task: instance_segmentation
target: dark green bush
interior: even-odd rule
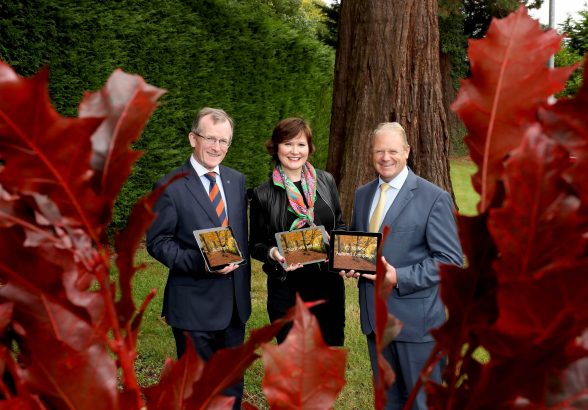
[[[334,50],[318,41],[313,35],[281,20],[254,1],[216,0],[133,0],[113,1],[48,0],[22,1],[0,4],[0,58],[10,64],[22,75],[32,75],[45,65],[50,67],[50,92],[57,110],[64,115],[75,115],[84,90],[98,90],[116,68],[141,75],[149,83],[168,90],[136,146],[145,152],[123,190],[116,205],[113,224],[117,229],[124,226],[131,207],[138,198],[150,190],[153,182],[169,170],[183,163],[191,153],[187,137],[194,114],[203,106],[222,107],[236,120],[234,142],[224,163],[244,172],[251,188],[267,178],[271,165],[262,143],[268,138],[275,123],[287,116],[299,115],[311,122],[318,149],[312,161],[319,167],[325,167],[330,119],[334,55]]]

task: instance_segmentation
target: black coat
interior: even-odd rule
[[[198,249],[193,230],[211,228],[220,226],[220,221],[211,203],[205,188],[188,160],[182,167],[175,169],[156,183],[155,187],[159,187],[172,176],[184,172],[185,176],[169,185],[159,198],[153,209],[158,214],[147,233],[147,249],[150,255],[169,268],[169,273],[165,289],[162,314],[170,326],[185,330],[206,331],[214,331],[225,329],[229,324],[233,315],[233,305],[230,301],[235,297],[239,318],[244,324],[251,314],[250,283],[251,267],[249,263],[238,268],[230,275],[211,274],[206,271],[204,260]],[[224,190],[230,225],[245,259],[249,259],[247,248],[247,202],[244,175],[230,168],[220,165],[220,175]]]
[[[285,273],[279,263],[268,257],[268,250],[277,245],[274,233],[287,231],[289,227],[287,223],[287,195],[284,189],[275,185],[271,178],[255,189],[253,193],[250,209],[250,251],[253,258],[263,262],[263,269],[266,274],[273,276],[282,276],[282,281],[285,277]],[[342,216],[337,188],[334,178],[330,173],[317,169],[317,193],[325,202],[333,213],[335,224],[331,226],[324,226],[328,233],[334,229],[346,229]]]
[[[305,301],[324,300],[325,303],[315,306],[311,310],[318,320],[323,338],[327,344],[334,346],[342,346],[344,342],[345,302],[345,292],[343,280],[337,273],[328,272],[327,263],[309,264],[288,273],[284,271],[280,264],[269,258],[268,251],[276,245],[275,233],[289,230],[286,190],[274,185],[271,179],[254,190],[250,207],[250,249],[252,257],[263,262],[263,269],[267,276],[267,308],[269,317],[272,322],[281,317],[294,305],[296,293]],[[338,193],[334,179],[329,173],[317,169],[317,194],[327,205],[333,214],[334,225],[325,227],[328,233],[334,229],[346,229],[342,219]],[[290,326],[285,326],[276,337],[281,344],[288,332]]]

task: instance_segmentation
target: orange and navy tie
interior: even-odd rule
[[[204,175],[210,181],[209,198],[221,222],[221,226],[228,226],[228,221],[225,210],[224,202],[218,186],[216,182],[216,172],[210,172]]]

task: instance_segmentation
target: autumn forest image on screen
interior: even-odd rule
[[[321,228],[311,228],[309,229],[298,230],[286,233],[280,235],[280,244],[287,264],[294,264],[299,263],[303,264],[325,260],[327,256],[325,242]]]
[[[378,238],[374,236],[352,235],[337,235],[334,240],[333,261],[333,267],[336,269],[363,271],[376,271],[377,248]]]
[[[242,258],[233,235],[229,229],[223,229],[204,233],[200,233],[200,237],[202,249],[208,259],[210,266],[220,266],[241,261]]]

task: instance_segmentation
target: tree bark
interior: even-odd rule
[[[440,52],[440,69],[443,93],[444,105],[446,111],[447,121],[447,125],[450,141],[449,149],[451,154],[453,142],[453,137],[460,134],[462,125],[459,118],[450,108],[450,106],[457,96],[457,91],[454,85],[454,80],[451,73],[452,71],[452,67],[450,58],[447,54]]]
[[[338,183],[345,218],[350,222],[353,197],[356,188],[374,178],[368,135],[380,122],[397,121],[405,128],[411,148],[409,164],[414,172],[450,192],[449,159],[450,139],[447,127],[447,118],[444,106],[439,57],[439,36],[437,14],[437,0],[407,0],[400,2],[381,0],[342,0],[336,61],[329,152],[327,167]]]

